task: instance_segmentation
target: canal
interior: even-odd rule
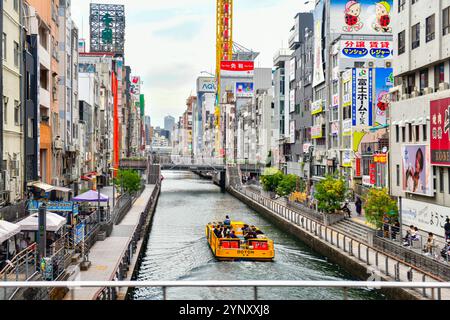
[[[300,241],[280,229],[238,200],[226,193],[221,193],[219,188],[210,181],[202,179],[193,173],[185,172],[165,171],[161,194],[155,214],[147,248],[138,275],[138,280],[332,280],[357,280],[337,265],[327,261],[327,258],[316,253]],[[240,220],[259,227],[274,241],[276,250],[274,262],[219,262],[213,257],[205,237],[205,225],[209,222],[223,220],[226,214],[234,220]],[[172,288],[167,290],[167,298],[192,300],[209,299],[253,299],[253,288]],[[309,299],[314,300],[343,299],[342,289],[276,288],[258,288],[258,299]],[[385,298],[378,291],[367,289],[355,289],[348,292],[349,299],[369,300]],[[139,288],[132,294],[135,300],[162,299],[161,288]]]

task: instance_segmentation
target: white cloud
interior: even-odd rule
[[[73,2],[72,14],[83,36],[88,40],[89,26],[89,2],[125,4],[126,18],[126,29],[125,62],[130,65],[134,74],[141,75],[144,82],[143,89],[146,96],[146,113],[151,115],[153,124],[162,126],[164,116],[170,114],[177,118],[183,112],[188,95],[195,92],[195,80],[201,71],[215,72],[215,0],[172,0],[168,1],[156,0],[93,0],[78,0]],[[256,65],[263,67],[271,67],[274,53],[283,45],[287,46],[289,31],[293,24],[294,15],[302,9],[301,1],[295,0],[234,0],[234,41],[248,48],[261,52]]]

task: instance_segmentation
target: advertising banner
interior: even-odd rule
[[[317,4],[314,13],[314,19],[315,23],[314,28],[314,57],[313,80],[313,88],[325,81],[323,62],[322,53],[323,55],[322,38],[322,28],[323,22],[324,4],[324,0],[320,0]]]
[[[450,166],[450,98],[446,98],[430,102],[430,119],[431,123],[430,127],[431,147],[431,165]]]
[[[216,91],[216,86],[215,79],[210,77],[206,78],[205,77],[203,78],[198,78],[197,83],[197,92],[202,93],[215,93]]]
[[[254,86],[253,82],[237,82],[236,85],[236,97],[252,97],[254,93]]]
[[[391,105],[389,90],[394,86],[393,68],[375,68],[375,95],[376,99],[375,104],[375,126],[380,126],[387,125],[387,112]]]
[[[392,34],[392,20],[391,16],[393,7],[393,0],[330,0],[330,28],[332,34],[346,34],[369,35],[388,35]]]
[[[140,87],[141,83],[140,77],[136,76],[132,76],[131,78],[130,93],[133,96],[137,99],[139,99],[139,98],[141,91]]]
[[[352,125],[355,126],[372,126],[372,125],[373,83],[372,69],[358,69],[354,68],[352,72],[353,72],[352,83]]]
[[[311,114],[314,115],[322,112],[323,110],[323,100],[318,100],[311,103]]]
[[[386,164],[387,162],[387,154],[374,154],[373,159],[375,163],[379,163]]]
[[[431,174],[430,156],[426,145],[402,145],[402,169],[403,191],[410,193],[423,195],[426,196],[433,196],[433,180]]]
[[[431,232],[436,235],[444,237],[444,226],[446,222],[445,220],[449,215],[448,207],[441,206],[424,202],[407,199],[402,199],[402,224],[408,226],[413,225],[418,227],[419,229],[427,232]]]
[[[343,151],[342,156],[342,162],[343,167],[352,167],[352,162],[351,151],[349,150],[345,150],[347,151]]]
[[[295,143],[295,121],[290,121],[290,129],[289,133],[290,139],[290,143]]]
[[[295,111],[295,90],[290,90],[289,108],[289,110],[290,114],[291,113]]]
[[[393,59],[393,41],[366,41],[340,40],[340,58],[355,59],[359,61],[364,58],[368,60],[374,60]]]
[[[332,122],[331,125],[331,134],[334,135],[338,135],[340,131],[339,126],[339,122]]]
[[[295,80],[296,76],[295,77],[296,69],[296,61],[295,57],[290,60],[290,67],[289,72],[290,70],[289,77],[289,81],[291,82]]]
[[[350,119],[346,119],[348,120],[343,120],[342,125],[342,135],[345,136],[351,136],[352,132],[352,120]]]
[[[221,64],[221,76],[224,77],[253,77],[254,75],[254,62],[252,61],[222,61]]]
[[[323,137],[323,134],[322,125],[311,126],[311,135],[312,139],[318,139]]]

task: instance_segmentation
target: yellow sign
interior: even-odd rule
[[[387,163],[387,155],[385,154],[375,154],[374,157],[374,162],[377,163]]]

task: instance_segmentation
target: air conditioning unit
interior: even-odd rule
[[[450,87],[449,83],[445,82],[444,83],[440,83],[439,86],[439,91],[442,91],[450,89]]]
[[[424,94],[426,95],[430,94],[434,92],[433,88],[429,87],[428,87],[424,89]]]
[[[55,150],[62,150],[63,148],[63,141],[58,137],[56,138],[55,138],[53,146]]]
[[[392,66],[392,62],[388,61],[385,63],[385,67],[387,68],[391,68]]]

